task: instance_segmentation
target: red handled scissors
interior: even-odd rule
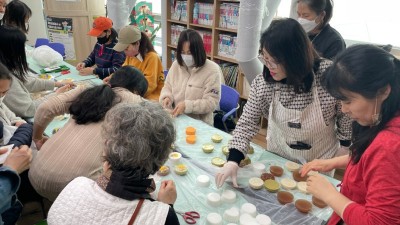
[[[187,224],[195,224],[196,222],[195,218],[196,219],[200,218],[200,214],[198,212],[192,211],[188,211],[190,212],[175,212],[178,214],[182,216],[184,220]]]

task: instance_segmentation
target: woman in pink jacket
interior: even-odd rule
[[[159,101],[164,108],[171,109],[171,113],[175,116],[182,114],[186,114],[193,118],[201,120],[213,126],[213,112],[217,107],[219,103],[222,78],[223,77],[221,69],[217,64],[206,58],[206,54],[203,42],[201,37],[195,30],[187,29],[181,33],[178,41],[176,62],[174,61],[169,71],[163,88],[161,92]]]
[[[303,176],[311,170],[322,171],[329,171],[336,168],[346,168],[340,193],[321,175],[310,176],[307,181],[307,191],[322,200],[335,211],[327,224],[332,225],[337,224],[358,225],[374,224],[387,225],[400,224],[400,163],[400,61],[392,55],[377,47],[370,45],[359,45],[349,48],[339,55],[330,69],[326,74],[325,86],[329,93],[342,101],[342,111],[354,119],[352,143],[350,155],[323,160],[318,159],[306,164],[301,171]]]

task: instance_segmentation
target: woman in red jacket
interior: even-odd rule
[[[329,225],[337,224],[358,225],[373,224],[386,225],[400,224],[400,130],[400,61],[392,55],[377,47],[370,45],[357,45],[349,48],[339,55],[330,69],[326,72],[325,86],[330,94],[342,100],[342,111],[354,119],[351,150],[350,155],[324,160],[315,160],[305,165],[302,170],[303,177],[309,170],[324,171],[329,171],[336,168],[346,168],[340,193],[321,175],[310,176],[307,181],[308,191],[312,194],[326,203],[335,211],[329,221]]]

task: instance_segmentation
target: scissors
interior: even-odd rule
[[[187,224],[195,224],[196,222],[195,218],[196,219],[200,218],[200,214],[199,213],[195,211],[183,212],[179,212],[177,211],[176,213],[182,216],[184,220]]]

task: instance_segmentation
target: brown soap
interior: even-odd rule
[[[308,176],[307,175],[303,177],[301,177],[300,170],[296,170],[292,172],[293,178],[295,181],[299,182],[303,181],[307,181]]]
[[[302,199],[298,199],[300,200],[296,200],[295,205],[295,206],[297,209],[299,211],[303,213],[307,213],[312,209],[312,205],[309,201]]]
[[[275,178],[273,174],[269,173],[262,173],[260,178],[264,181],[270,179],[275,180]]]
[[[282,167],[278,166],[270,166],[270,171],[273,175],[278,177],[282,176],[284,171]]]
[[[294,197],[290,192],[284,191],[279,191],[277,194],[277,198],[280,204],[284,204],[283,205],[293,202]]]
[[[327,205],[325,202],[320,199],[313,196],[312,197],[312,203],[316,206],[320,208],[325,208]]]

